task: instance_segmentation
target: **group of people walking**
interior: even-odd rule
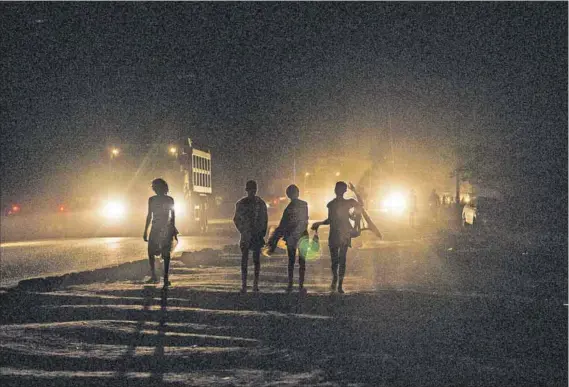
[[[303,238],[307,239],[309,219],[307,202],[300,199],[300,189],[294,184],[286,188],[286,195],[290,200],[277,227],[265,243],[268,227],[267,205],[257,194],[257,184],[253,179],[246,183],[245,189],[248,194],[236,203],[233,221],[240,235],[242,293],[247,293],[248,265],[249,256],[252,252],[254,270],[253,291],[258,293],[261,262],[261,249],[265,247],[271,252],[275,250],[279,240],[283,239],[287,245],[288,265],[288,282],[287,291],[293,291],[294,267],[298,256],[299,268],[298,284],[300,292],[306,292],[304,285],[306,269],[306,249],[300,248],[299,244]],[[316,233],[321,225],[330,225],[329,242],[332,275],[331,290],[344,294],[343,283],[346,270],[346,257],[355,230],[350,221],[362,211],[362,204],[354,199],[345,199],[344,195],[349,187],[341,181],[336,183],[334,190],[336,197],[327,204],[328,216],[325,220],[313,223],[312,228]],[[177,238],[178,232],[175,225],[174,199],[167,195],[169,185],[162,179],[156,179],[151,183],[156,195],[149,198],[148,211],[143,237],[148,243],[148,251],[151,274],[149,282],[155,283],[159,282],[155,270],[155,255],[161,255],[164,262],[164,289],[170,285],[168,276],[172,244]],[[148,235],[149,225],[152,226]]]
[[[305,292],[304,284],[306,269],[306,249],[300,248],[299,243],[303,238],[308,238],[308,226],[309,222],[307,202],[299,199],[299,188],[293,184],[286,189],[286,194],[290,201],[284,211],[278,226],[270,236],[266,244],[264,239],[267,233],[268,224],[267,207],[264,201],[256,195],[257,191],[257,185],[255,181],[251,180],[246,183],[247,196],[237,202],[235,211],[234,222],[241,235],[240,246],[242,255],[241,266],[242,284],[241,293],[247,292],[247,272],[249,252],[252,251],[254,266],[254,273],[253,292],[259,291],[260,257],[262,248],[266,246],[270,251],[274,251],[278,242],[282,238],[286,242],[288,259],[288,280],[287,291],[293,291],[294,268],[298,255],[299,269],[298,284],[300,292]],[[352,209],[356,215],[361,209],[361,204],[353,199],[344,199],[348,187],[345,182],[337,182],[335,188],[335,198],[327,204],[328,210],[328,216],[324,221],[316,222],[312,225],[312,229],[317,232],[318,228],[323,225],[330,225],[329,243],[332,275],[331,290],[344,294],[343,283],[346,270],[346,258],[348,249],[351,245],[354,229],[350,222]]]

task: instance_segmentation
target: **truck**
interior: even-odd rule
[[[178,153],[178,160],[183,177],[183,193],[184,207],[188,210],[180,226],[182,231],[188,233],[197,230],[202,233],[206,232],[208,228],[209,204],[212,193],[212,159],[210,150],[198,149],[189,137],[182,144]]]
[[[107,178],[103,185],[96,179],[91,180],[97,182],[97,186],[85,191],[96,192],[94,199],[101,202],[99,208],[101,231],[104,235],[136,235],[147,212],[148,197],[154,194],[150,188],[150,182],[154,179],[160,177],[165,179],[169,186],[169,195],[175,199],[176,224],[180,232],[186,235],[197,232],[205,233],[208,228],[209,209],[212,193],[212,159],[210,151],[194,146],[190,137],[165,144],[154,143],[150,144],[122,143],[120,147],[112,148],[108,164],[105,168]]]

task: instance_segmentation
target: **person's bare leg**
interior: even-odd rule
[[[157,281],[157,278],[155,268],[155,257],[149,248],[148,255],[149,260],[150,272],[151,277],[148,281],[149,283],[153,283]]]
[[[169,275],[170,255],[169,253],[163,253],[162,258],[163,256],[164,264],[164,287],[166,287],[170,286]]]
[[[344,293],[343,286],[343,282],[346,270],[346,261],[348,246],[347,245],[340,247],[338,260],[339,262],[339,271],[338,292],[340,293]]]
[[[304,283],[306,267],[306,261],[304,256],[300,253],[299,254],[299,289],[302,293],[303,292],[305,291],[304,287]]]
[[[260,269],[260,248],[257,248],[253,250],[254,271],[254,282],[253,291],[259,291],[258,285],[259,281]]]
[[[242,248],[241,250],[242,252],[241,269],[242,285],[241,292],[244,293],[247,291],[247,279],[248,261],[249,249],[247,248]]]
[[[287,246],[288,258],[288,282],[287,291],[292,291],[293,287],[294,268],[295,260],[296,250],[289,246]]]
[[[338,280],[338,253],[339,249],[336,247],[330,247],[331,267],[332,273],[333,279],[332,277],[332,282],[330,287],[332,291],[335,291],[336,289],[337,284]]]

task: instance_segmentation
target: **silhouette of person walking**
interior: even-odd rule
[[[148,242],[148,253],[151,272],[151,279],[147,282],[157,283],[158,281],[155,270],[155,256],[160,254],[164,262],[164,288],[170,287],[169,272],[170,257],[173,241],[177,239],[178,232],[175,226],[175,219],[174,202],[173,198],[167,195],[169,188],[165,180],[158,178],[152,181],[152,188],[156,195],[149,198],[148,205],[148,210],[143,237],[144,241]],[[148,229],[151,223],[153,224],[148,238]]]
[[[299,188],[295,185],[289,185],[286,190],[286,195],[291,201],[285,209],[280,222],[267,243],[271,252],[275,250],[278,240],[282,237],[285,241],[287,245],[288,260],[288,283],[287,292],[292,291],[293,287],[294,267],[296,259],[296,251],[299,250],[299,290],[305,293],[304,284],[306,265],[305,254],[302,249],[298,248],[301,237],[308,237],[307,227],[308,225],[308,209],[307,202],[299,199]]]
[[[438,220],[438,215],[441,202],[440,203],[440,198],[436,191],[436,189],[433,189],[429,197],[428,201],[431,214],[431,218],[433,222]]]
[[[409,225],[411,228],[415,228],[417,224],[416,218],[417,216],[417,198],[414,188],[410,190],[408,198],[409,202],[409,209],[408,207],[409,215]]]
[[[242,282],[242,286],[241,293],[246,293],[247,289],[247,270],[249,250],[253,251],[254,271],[254,282],[253,291],[259,291],[258,285],[260,269],[260,253],[261,249],[265,244],[264,238],[267,231],[268,221],[267,208],[266,204],[260,197],[256,196],[257,190],[257,184],[254,179],[246,182],[246,188],[247,196],[239,200],[236,204],[235,214],[233,220],[236,227],[241,234],[240,247],[242,254],[241,268]]]
[[[336,198],[331,201],[327,204],[328,210],[328,218],[321,222],[315,222],[311,228],[317,231],[319,226],[324,225],[330,225],[329,245],[331,260],[331,267],[333,277],[330,290],[335,291],[337,285],[337,291],[344,294],[343,284],[346,268],[347,249],[351,246],[351,240],[354,229],[350,222],[351,217],[350,212],[353,208],[356,213],[361,212],[361,204],[357,201],[353,199],[345,199],[343,196],[347,190],[347,184],[342,181],[336,183],[335,188]]]

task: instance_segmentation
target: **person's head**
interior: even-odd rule
[[[256,181],[252,180],[248,180],[246,184],[246,188],[245,189],[249,197],[254,196],[255,196],[257,192],[257,185]]]
[[[154,192],[158,195],[165,195],[168,193],[169,189],[167,182],[163,179],[161,178],[157,178],[152,181],[152,188]]]
[[[347,190],[347,185],[345,182],[341,181],[340,181],[336,183],[334,191],[337,196],[342,197]]]
[[[296,185],[292,184],[287,187],[286,192],[287,197],[291,199],[291,200],[296,199],[299,197],[299,189]]]

